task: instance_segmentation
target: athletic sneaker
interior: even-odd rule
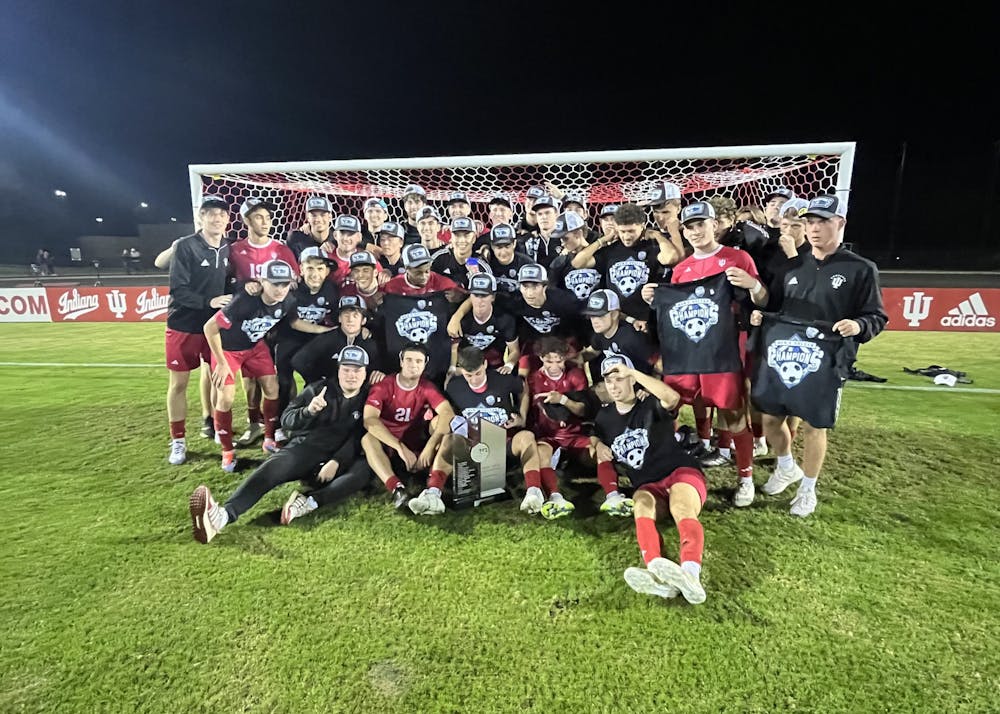
[[[433,492],[426,488],[419,496],[408,501],[408,508],[416,515],[438,515],[445,512],[445,506],[439,494]]]
[[[193,536],[199,543],[208,544],[228,522],[228,514],[225,509],[216,503],[207,486],[199,485],[189,498],[189,509],[192,520]]]
[[[235,443],[236,446],[243,447],[249,446],[264,435],[264,425],[261,423],[251,422],[246,430]]]
[[[732,458],[725,456],[716,448],[705,453],[699,457],[700,464],[705,467],[714,467],[728,465],[732,463]]]
[[[204,418],[200,433],[203,438],[214,439],[215,435],[214,422],[213,418],[210,416]]]
[[[752,480],[741,478],[734,496],[734,505],[738,507],[746,507],[752,504],[755,494],[755,488]]]
[[[553,520],[570,515],[575,509],[574,504],[568,500],[564,499],[557,501],[549,500],[544,503],[541,508],[541,513],[544,518],[548,520]]]
[[[281,514],[281,525],[289,525],[295,518],[305,515],[316,509],[318,507],[311,504],[309,498],[297,491],[293,491],[289,498],[283,506]]]
[[[634,503],[633,499],[627,498],[620,493],[607,496],[600,507],[600,511],[610,516],[629,517],[633,516]]]
[[[228,473],[234,473],[237,463],[235,456],[235,451],[222,451],[222,459],[221,466],[222,470]]]
[[[525,496],[520,506],[521,511],[531,515],[540,513],[544,503],[544,499],[540,489],[536,487],[530,487],[527,491]]]
[[[769,495],[775,495],[779,494],[792,484],[800,480],[804,477],[804,473],[800,466],[794,464],[792,469],[784,470],[777,466],[772,474],[762,488],[763,492]]]
[[[654,558],[647,566],[649,571],[661,582],[668,586],[672,586],[678,589],[688,603],[693,604],[699,604],[705,602],[706,594],[698,578],[686,572],[676,563],[664,558]]]
[[[186,441],[183,439],[173,439],[171,442],[171,449],[168,460],[171,465],[180,465],[186,462]]]
[[[282,428],[277,428],[275,432],[275,441],[280,444],[289,441],[285,433]]]
[[[280,448],[277,443],[276,439],[269,439],[265,438],[262,445],[262,451],[271,454],[277,452]]]
[[[636,567],[628,567],[624,573],[624,578],[627,584],[638,593],[652,595],[668,599],[677,597],[680,593],[679,589],[673,586],[666,585],[658,581],[651,572],[645,569]]]
[[[769,447],[765,438],[763,437],[754,440],[754,449],[753,456],[756,458],[766,456],[769,452]]]
[[[409,498],[406,490],[404,486],[400,485],[395,488],[392,493],[394,509],[400,509],[407,505]]]
[[[810,515],[815,511],[817,504],[817,498],[815,493],[815,489],[811,488],[807,490],[800,486],[796,495],[791,502],[790,514],[799,517],[806,517]]]

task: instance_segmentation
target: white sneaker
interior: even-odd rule
[[[264,425],[261,423],[251,422],[246,430],[235,443],[236,446],[244,447],[249,446],[264,435]]]
[[[734,505],[737,507],[746,507],[752,504],[755,496],[755,488],[752,480],[741,478],[734,496]]]
[[[688,603],[693,604],[699,604],[705,602],[706,594],[698,578],[693,576],[686,572],[676,563],[664,558],[655,558],[647,565],[648,569],[660,582],[678,589]]]
[[[755,440],[753,454],[754,458],[766,456],[769,452],[769,447],[764,437]]]
[[[186,462],[186,443],[184,439],[173,439],[171,442],[171,450],[168,459],[169,463],[173,465],[180,465]]]
[[[275,441],[280,443],[288,441],[286,434],[281,428],[277,428],[275,432],[275,436],[274,437]]]
[[[544,498],[540,490],[536,487],[530,487],[527,491],[525,496],[520,506],[520,510],[530,515],[534,515],[540,513],[544,502]]]
[[[419,496],[409,501],[408,506],[413,513],[417,515],[438,515],[445,512],[445,506],[439,494],[432,492],[428,489],[424,489]]]
[[[624,573],[624,578],[627,584],[635,591],[642,594],[647,594],[669,599],[677,597],[680,593],[679,589],[675,587],[666,585],[658,581],[651,572],[643,568],[633,567],[628,567]]]
[[[228,514],[225,509],[216,503],[207,486],[199,485],[189,498],[189,510],[192,520],[193,534],[195,539],[202,544],[208,544],[228,522]]]
[[[779,494],[792,484],[800,480],[804,477],[804,472],[798,464],[794,464],[792,469],[786,470],[776,467],[772,474],[762,488],[763,492],[769,495],[775,495]]]
[[[296,491],[294,491],[284,505],[281,514],[281,525],[289,525],[295,518],[308,514],[318,507],[313,505],[307,496]]]
[[[814,488],[804,489],[800,486],[796,495],[791,502],[790,514],[799,517],[806,517],[810,515],[815,511],[817,504],[817,499]]]

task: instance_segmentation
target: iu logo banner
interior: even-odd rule
[[[733,311],[733,291],[725,275],[721,274],[697,281],[674,284],[661,284],[655,289],[652,306],[656,314],[664,374],[702,374],[742,371],[742,365],[738,344],[739,330]]]
[[[451,340],[447,334],[446,328],[451,312],[451,307],[442,291],[418,296],[407,296],[392,294],[384,295],[381,311],[384,318],[384,337],[388,352],[390,365],[403,346],[412,341],[423,345],[429,350],[429,361],[424,375],[435,382],[446,373],[450,363]]]
[[[994,288],[884,288],[882,292],[885,309],[889,317],[887,330],[930,331],[995,332],[1000,331],[1000,289]]]
[[[816,428],[832,428],[838,416],[842,385],[855,353],[851,343],[832,330],[832,324],[794,320],[775,314],[765,313],[763,323],[754,333],[751,345],[755,356],[753,366],[751,400],[758,411],[775,416],[799,416]]]

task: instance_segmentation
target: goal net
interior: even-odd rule
[[[385,200],[392,220],[405,220],[401,197],[407,184],[418,184],[426,190],[427,200],[447,220],[446,204],[449,192],[464,191],[472,207],[472,217],[487,223],[488,203],[496,194],[504,194],[515,207],[515,222],[521,218],[526,190],[550,183],[565,193],[583,199],[595,224],[602,205],[645,201],[661,181],[671,181],[681,188],[683,203],[719,195],[731,197],[738,205],[761,205],[770,191],[785,186],[804,199],[828,192],[848,200],[855,146],[854,142],[561,153],[214,165],[190,165],[191,196],[196,215],[203,194],[218,194],[232,202],[232,230],[246,236],[237,208],[249,197],[266,198],[276,206],[274,236],[282,237],[305,222],[305,204],[308,197],[323,194],[333,202],[335,212],[361,217],[364,201],[372,196]]]

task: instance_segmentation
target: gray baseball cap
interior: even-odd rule
[[[332,213],[333,211],[333,206],[329,199],[323,196],[314,196],[307,199],[306,206],[306,211],[320,210]]]
[[[404,246],[402,253],[402,261],[405,268],[418,267],[432,262],[432,258],[427,248],[421,244],[411,244]]]
[[[519,283],[542,283],[544,284],[548,282],[547,270],[542,265],[535,263],[530,263],[522,266],[518,272],[517,279]]]
[[[362,348],[357,346],[350,345],[345,347],[338,353],[337,360],[339,365],[348,365],[362,367],[368,367],[369,363],[369,357],[366,351]]]
[[[683,208],[680,215],[680,223],[683,224],[697,220],[713,219],[717,216],[714,208],[708,201],[698,201]]]
[[[633,368],[634,366],[630,358],[624,355],[617,354],[613,354],[606,357],[601,364],[601,375],[603,376],[608,374],[615,366],[622,366],[630,368]]]
[[[286,284],[292,282],[295,274],[291,266],[286,262],[282,260],[271,260],[265,264],[263,272],[263,279],[273,284]]]

